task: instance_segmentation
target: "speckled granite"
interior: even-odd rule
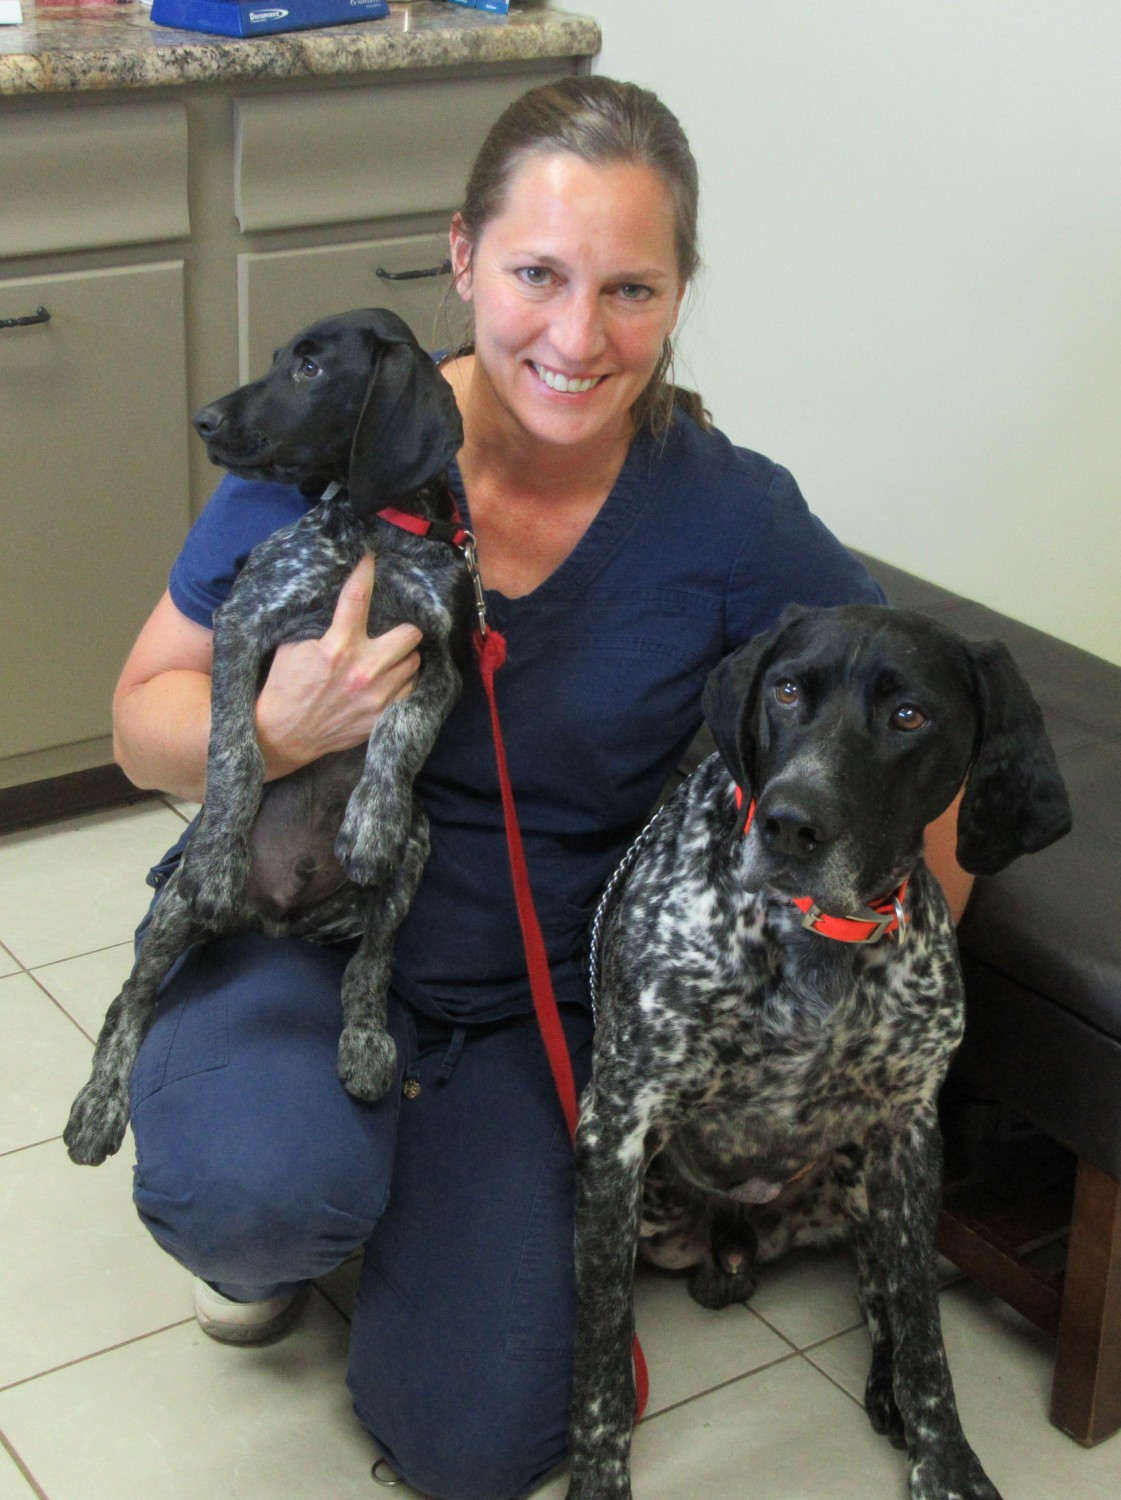
[[[592,56],[600,47],[600,33],[595,21],[533,5],[515,5],[505,18],[433,0],[392,3],[388,18],[242,40],[153,26],[147,9],[134,0],[93,0],[56,4],[48,0],[23,0],[24,25],[0,27],[0,96],[173,85],[195,82],[266,77],[286,78],[557,57]]]

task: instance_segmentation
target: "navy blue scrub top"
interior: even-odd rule
[[[488,590],[488,617],[507,638],[508,657],[496,680],[500,715],[533,890],[560,1003],[587,1003],[584,960],[588,922],[599,892],[701,724],[701,693],[708,673],[725,654],[774,622],[786,604],[828,605],[883,601],[878,586],[809,510],[789,472],[679,414],[664,440],[640,433],[606,502],[570,556],[531,594],[514,600]],[[431,820],[431,853],[413,906],[397,936],[393,984],[399,996],[425,1013],[456,1021],[489,1021],[533,1009],[509,871],[489,714],[480,678],[473,670],[415,787]],[[226,477],[193,527],[171,572],[170,595],[183,614],[207,627],[254,544],[304,512],[310,503],[291,487]],[[465,519],[470,511],[457,470],[450,475]]]

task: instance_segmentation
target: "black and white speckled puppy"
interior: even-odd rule
[[[907,1449],[911,1500],[993,1500],[997,1493],[961,1431],[940,1331],[934,1249],[941,1167],[935,1100],[962,1030],[963,1002],[954,931],[942,891],[921,861],[923,832],[965,782],[957,857],[967,870],[987,874],[1061,836],[1069,827],[1068,801],[1038,709],[1006,650],[997,643],[971,644],[919,615],[867,607],[794,611],[715,670],[705,692],[705,714],[718,747],[663,809],[602,913],[601,1003],[592,1081],[584,1097],[577,1142],[577,1265],[580,1301],[571,1432],[571,1500],[622,1500],[629,1495],[629,1446],[634,1413],[632,1272],[641,1219],[655,1259],[695,1267],[691,1290],[709,1307],[751,1294],[753,1249],[825,1233],[840,1213],[855,1244],[859,1293],[873,1343],[866,1404],[873,1426]]]
[[[460,690],[472,590],[462,554],[447,543],[456,531],[445,471],[463,441],[459,413],[449,386],[402,320],[381,309],[348,312],[311,325],[278,351],[267,375],[205,408],[194,420],[213,461],[242,476],[293,483],[323,500],[254,548],[214,621],[212,717],[204,808],[181,863],[160,896],[129,979],[108,1012],[94,1055],[92,1076],[75,1101],[63,1136],[74,1161],[95,1165],[119,1148],[128,1122],[128,1075],[152,1018],[158,988],[173,962],[194,942],[240,929],[326,941],[362,939],[344,975],[339,1077],[355,1097],[375,1101],[394,1078],[395,1050],[384,1023],[393,936],[414,895],[428,850],[427,820],[412,794],[413,782]],[[282,643],[322,637],[330,623],[344,582],[367,551],[376,557],[376,575],[367,628],[372,636],[407,622],[423,631],[422,663],[413,694],[383,711],[367,746],[329,755],[267,786],[255,729],[255,699],[273,652]],[[434,522],[430,536],[415,535],[377,515],[387,506]]]

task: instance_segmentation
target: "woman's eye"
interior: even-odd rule
[[[303,358],[296,367],[295,378],[299,381],[308,381],[316,379],[322,372],[321,366],[312,359]]]
[[[904,704],[896,708],[891,715],[890,722],[893,728],[907,732],[913,732],[925,726],[928,721],[926,715],[916,705]]]
[[[651,288],[644,285],[627,283],[619,286],[617,290],[622,300],[630,302],[640,302],[648,300],[654,295]]]
[[[784,706],[792,706],[800,700],[800,690],[798,684],[790,679],[784,679],[775,684],[773,691],[776,701]]]
[[[527,285],[534,288],[547,286],[551,273],[548,268],[541,266],[529,266],[520,268],[516,273],[521,280]]]

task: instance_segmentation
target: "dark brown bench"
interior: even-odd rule
[[[1053,1422],[1084,1445],[1098,1444],[1121,1425],[1121,668],[1001,614],[872,559],[865,559],[894,605],[928,613],[972,639],[999,638],[1010,648],[1040,703],[1071,795],[1075,825],[1069,837],[991,878],[979,880],[959,932],[967,996],[966,1034],[946,1091],[949,1175],[939,1244],[948,1258],[1057,1339],[1051,1410]],[[1056,1266],[1047,1256],[1064,1243],[1065,1255]]]

